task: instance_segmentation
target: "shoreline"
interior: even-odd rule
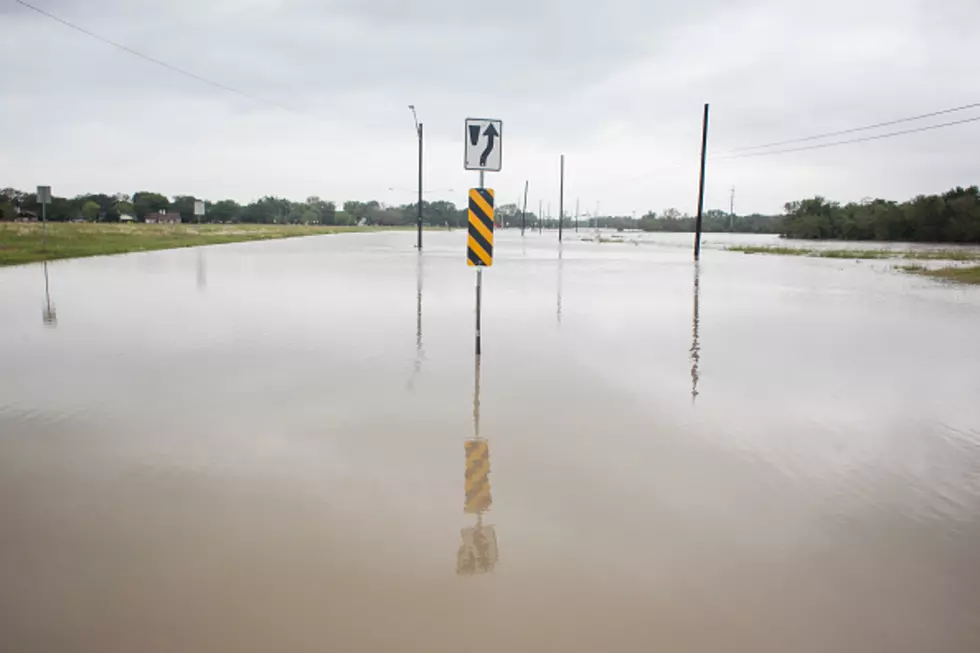
[[[13,266],[48,261],[212,245],[332,234],[377,231],[377,227],[318,225],[235,224],[182,224],[64,223],[47,223],[47,249],[43,247],[42,223],[0,222],[0,267]]]

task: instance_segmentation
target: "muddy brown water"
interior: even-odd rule
[[[0,652],[489,651],[977,652],[980,646],[980,291],[894,272],[890,263],[743,255],[721,250],[725,242],[774,243],[769,237],[708,237],[701,267],[694,271],[687,234],[637,238],[637,244],[580,242],[572,232],[559,253],[554,235],[498,233],[496,265],[484,274],[484,349],[477,383],[473,346],[474,273],[464,265],[462,232],[431,232],[420,260],[410,233],[353,234],[49,263],[47,299],[43,265],[0,270]],[[465,512],[466,443],[477,427],[489,453],[490,508],[479,515]]]

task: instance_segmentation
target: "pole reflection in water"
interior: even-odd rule
[[[198,251],[197,262],[197,287],[201,290],[206,289],[207,285],[207,277],[206,262],[204,253],[199,247]]]
[[[562,292],[563,270],[563,247],[559,244],[558,257],[558,274],[557,297],[557,303],[556,312],[558,325],[561,325],[562,317]]]
[[[465,490],[464,513],[477,515],[475,525],[461,529],[462,540],[457,557],[457,575],[469,575],[492,572],[498,560],[497,540],[494,526],[483,524],[483,515],[492,505],[489,477],[490,470],[489,457],[489,443],[480,436],[480,398],[481,358],[478,354],[475,358],[475,375],[473,412],[474,438],[464,442],[465,460],[464,492]]]
[[[698,262],[695,262],[694,267],[693,296],[693,311],[692,344],[690,350],[692,389],[691,394],[693,403],[699,394],[698,390],[699,374],[700,353],[699,330],[699,281],[700,267]]]
[[[42,313],[42,318],[44,326],[57,327],[57,317],[56,310],[51,302],[49,286],[48,262],[44,260],[43,267],[45,286],[45,304]]]
[[[417,291],[416,296],[417,300],[416,323],[416,351],[412,375],[408,383],[409,390],[414,390],[414,383],[416,378],[421,372],[422,363],[424,359],[423,336],[422,322],[423,278],[423,260],[421,250],[417,256]]]

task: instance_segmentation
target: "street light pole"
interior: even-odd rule
[[[418,198],[417,221],[417,248],[421,253],[422,247],[423,207],[423,124],[418,121],[415,106],[408,105],[412,112],[415,123],[418,140]]]

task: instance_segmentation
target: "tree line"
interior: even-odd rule
[[[418,204],[390,205],[377,201],[346,201],[340,206],[314,195],[299,202],[276,196],[265,196],[245,205],[234,200],[206,201],[202,222],[288,224],[406,226],[417,224]],[[182,222],[196,222],[198,218],[194,213],[195,196],[179,195],[170,198],[158,192],[139,191],[131,195],[95,193],[78,195],[71,198],[53,196],[46,210],[46,219],[53,221],[94,221],[117,222],[127,216],[143,222],[149,214],[159,212],[179,212]],[[11,188],[0,189],[0,220],[40,218],[42,211],[35,194]],[[423,222],[429,226],[463,227],[467,221],[467,211],[448,201],[423,201]],[[497,207],[496,214],[499,223],[514,226],[520,224],[521,212],[515,203]],[[537,216],[530,211],[526,216],[528,226],[537,226]]]
[[[785,214],[779,233],[785,237],[808,239],[873,240],[919,242],[980,243],[980,190],[976,185],[966,188],[956,187],[940,195],[920,195],[908,201],[899,203],[882,199],[868,199],[858,203],[842,204],[819,197],[785,204]]]
[[[819,197],[786,203],[784,215],[734,215],[718,210],[708,210],[703,217],[704,232],[777,233],[788,238],[980,243],[980,191],[977,186],[955,188],[940,195],[921,195],[902,203],[877,198],[843,204]],[[388,205],[378,201],[346,201],[340,206],[314,195],[301,202],[267,195],[245,205],[229,199],[205,203],[204,222],[403,226],[417,224],[418,204]],[[55,196],[46,209],[49,221],[117,221],[126,215],[142,222],[150,212],[168,211],[179,213],[183,222],[195,222],[194,196],[178,195],[171,198],[157,192],[141,191],[131,194],[84,194],[69,198]],[[597,226],[609,229],[657,232],[694,232],[695,218],[670,207],[661,213],[649,212],[638,219],[628,216],[581,217],[579,227]],[[7,188],[0,190],[0,219],[8,220],[41,215],[35,194]],[[464,227],[467,222],[467,210],[447,201],[422,202],[423,222],[429,226]],[[521,206],[506,203],[495,210],[498,226],[519,227],[522,219]],[[557,217],[540,217],[530,211],[522,217],[529,229],[558,227]],[[565,228],[574,228],[574,218],[565,217]]]

